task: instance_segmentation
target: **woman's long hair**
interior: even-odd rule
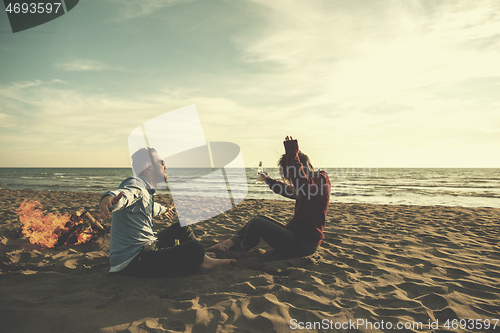
[[[278,165],[282,179],[290,184],[292,182],[292,178],[298,174],[299,170],[295,170],[292,166],[287,166],[286,161],[286,154],[283,154],[279,160]],[[299,154],[299,159],[303,166],[306,170],[306,174],[309,176],[315,171],[313,166],[308,156],[300,151],[299,150],[298,156]]]

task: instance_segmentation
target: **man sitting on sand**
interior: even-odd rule
[[[230,265],[235,260],[222,260],[209,257],[205,252],[204,248],[196,239],[190,227],[183,227],[177,222],[158,234],[153,231],[155,224],[152,218],[163,215],[171,219],[173,208],[168,209],[153,201],[158,184],[167,180],[165,164],[154,148],[141,148],[132,155],[132,166],[137,177],[131,177],[124,180],[116,191],[107,191],[101,196],[100,210],[103,217],[109,218],[112,211],[110,250],[110,272],[144,277],[165,276],[176,274],[187,274],[195,272],[198,268],[209,269],[220,266]],[[175,246],[175,240],[179,240],[179,245]]]
[[[239,247],[244,251],[250,251],[263,239],[266,243],[279,252],[288,256],[302,256],[314,253],[324,237],[323,231],[325,226],[330,196],[331,185],[328,175],[325,171],[315,171],[307,155],[299,151],[298,141],[287,135],[284,142],[285,151],[278,163],[283,182],[273,179],[265,172],[259,173],[259,179],[264,181],[277,194],[296,200],[293,218],[285,225],[268,217],[260,215],[253,218],[241,229],[230,238],[207,249],[210,250],[226,251],[232,247]]]

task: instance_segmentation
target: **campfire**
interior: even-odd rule
[[[51,248],[60,246],[81,244],[89,241],[100,233],[106,232],[102,225],[86,210],[82,209],[71,214],[45,213],[40,202],[31,200],[24,200],[16,211],[23,226],[22,233],[29,239],[30,243],[39,245],[44,248]]]

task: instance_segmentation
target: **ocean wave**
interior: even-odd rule
[[[377,187],[381,187],[386,188],[384,187],[399,188],[409,188],[413,187],[422,188],[452,188],[469,189],[467,188],[474,189],[500,189],[500,184],[494,184],[487,186],[480,186],[462,185],[458,185],[455,183],[451,183],[447,186],[443,186],[443,184],[422,184],[408,183],[404,184],[390,183],[386,184],[380,183],[344,183],[347,185],[356,186]]]
[[[469,205],[481,206],[486,205],[497,205],[500,209],[500,169],[421,169],[327,168],[332,184],[332,200],[343,202],[390,203],[394,204],[399,202],[419,204],[424,203],[432,204]],[[0,184],[2,188],[62,191],[101,192],[110,189],[116,189],[120,182],[131,175],[131,168],[5,168],[0,170]],[[190,188],[188,184],[209,173],[202,169],[190,169],[188,170],[172,170],[168,174],[168,184],[185,195],[202,194],[208,196],[220,193],[227,193],[225,181],[208,177],[197,183],[197,188]],[[230,183],[233,191],[246,192],[235,189],[234,184],[238,189],[246,185],[248,198],[286,199],[274,193],[264,184],[255,184],[255,169],[248,168],[246,174],[246,182]],[[271,176],[278,179],[278,172],[269,169]],[[226,170],[230,180],[233,173]],[[169,193],[168,190],[161,193]]]

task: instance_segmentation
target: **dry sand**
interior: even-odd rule
[[[358,204],[330,204],[324,242],[316,254],[304,258],[282,259],[271,252],[251,255],[232,251],[220,257],[239,258],[235,266],[183,277],[144,279],[110,275],[107,256],[110,239],[106,236],[81,245],[51,249],[42,249],[29,243],[23,235],[15,210],[23,199],[40,200],[46,211],[64,213],[86,206],[97,217],[100,194],[0,190],[0,331],[5,332],[233,332],[289,332],[296,326],[293,318],[304,325],[322,322],[334,327],[361,319],[369,320],[375,326],[390,323],[422,324],[415,332],[433,331],[437,332],[480,331],[444,328],[445,320],[478,319],[474,324],[500,317],[500,209],[480,208],[401,206]],[[253,200],[246,200],[236,208],[218,217],[195,225],[195,233],[206,247],[226,238],[256,214],[264,214],[284,221],[292,217],[293,202]],[[379,330],[363,325],[336,330],[342,332],[393,332],[397,330]],[[439,320],[440,330],[430,330],[427,323]],[[165,196],[160,196],[157,201],[164,203],[172,202]],[[168,225],[167,221],[159,221],[158,228]],[[500,322],[495,330],[500,331]]]

